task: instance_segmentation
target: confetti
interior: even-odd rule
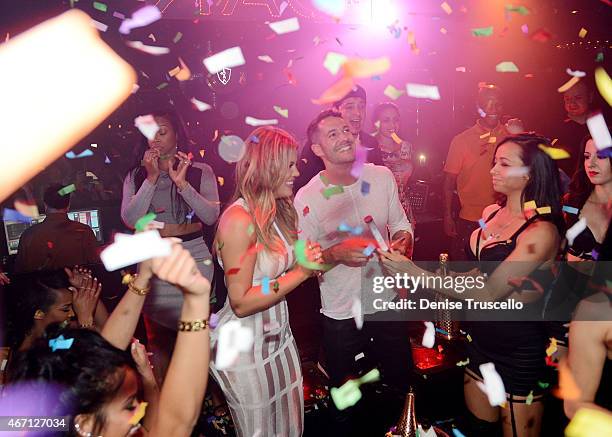
[[[122,34],[129,34],[132,29],[146,26],[160,19],[161,19],[162,15],[158,8],[152,5],[148,5],[132,13],[132,18],[125,19],[121,24],[118,31]]]
[[[440,5],[443,10],[449,15],[452,13],[452,9],[450,5],[445,1]]]
[[[150,115],[146,115],[140,116],[135,118],[134,124],[145,137],[149,140],[153,140],[159,128],[154,118],[154,116],[149,114]]]
[[[198,111],[202,112],[208,110],[212,108],[212,106],[193,97],[190,100],[190,101]]]
[[[266,276],[262,278],[261,285],[262,294],[267,295],[270,293],[270,278]]]
[[[93,5],[94,9],[104,12],[107,12],[107,5],[103,3],[95,1],[94,0]]]
[[[54,339],[50,339],[48,342],[48,346],[51,348],[52,352],[54,352],[58,350],[66,350],[70,349],[75,339],[71,338],[67,339],[62,335]]]
[[[156,87],[159,91],[160,90],[168,86],[168,83],[166,82],[164,82],[160,84]]]
[[[422,345],[427,348],[433,348],[433,347],[435,343],[435,330],[434,326],[432,322],[424,322],[424,323],[426,327],[422,340]]]
[[[466,366],[468,365],[470,361],[468,357],[465,361],[458,361],[456,364],[456,366],[461,367]]]
[[[219,186],[224,186],[224,178],[220,176],[218,176],[217,179]]]
[[[436,431],[435,431],[433,426],[431,426],[426,432],[420,424],[417,427],[417,436],[420,437],[437,437]]]
[[[362,181],[361,188],[361,192],[364,196],[365,195],[369,194],[370,190],[370,183],[366,182],[367,181]]]
[[[496,70],[497,72],[508,73],[515,73],[519,72],[517,65],[510,61],[504,61],[496,65]]]
[[[77,159],[86,157],[91,156],[93,156],[93,151],[89,150],[91,149],[87,149],[77,155],[72,151],[67,152],[65,155],[66,158],[71,159]]]
[[[585,38],[585,35],[586,37],[588,31],[586,30],[588,29],[582,28],[581,28],[578,34],[579,38]]]
[[[311,101],[314,103],[320,105],[327,104],[335,102],[339,100],[349,93],[355,84],[354,78],[348,77],[343,77],[326,90],[323,93],[318,99]]]
[[[536,30],[533,34],[532,34],[530,38],[534,41],[542,43],[545,43],[552,39],[553,35],[551,32],[544,28]]]
[[[339,410],[343,410],[356,404],[361,399],[362,395],[361,391],[359,390],[359,386],[363,384],[378,381],[380,378],[380,373],[378,369],[374,369],[369,372],[360,378],[355,380],[352,379],[348,381],[339,388],[333,387],[331,390],[331,396],[337,409]]]
[[[64,196],[76,191],[76,187],[75,184],[70,184],[58,190],[58,194],[59,194],[62,196]]]
[[[376,248],[376,246],[370,244],[363,250],[363,254],[367,257],[370,257]]]
[[[394,131],[391,135],[391,137],[395,143],[399,145],[402,144],[403,141]]]
[[[478,37],[488,37],[492,35],[493,33],[494,27],[492,26],[488,26],[490,27],[478,28],[473,28],[471,31],[473,36]]]
[[[550,383],[538,381],[538,386],[543,389],[545,389],[549,387]]]
[[[146,402],[139,402],[138,406],[129,420],[128,424],[133,425],[135,425],[139,423],[145,415],[146,414],[146,410],[148,403]]]
[[[182,38],[183,34],[181,32],[177,32],[173,39],[173,43],[178,43]]]
[[[528,34],[529,33],[529,29],[527,24],[523,24],[522,26],[521,24],[521,30],[524,34]]]
[[[327,69],[332,75],[336,75],[348,58],[344,55],[338,53],[332,52],[328,52],[325,57],[323,65],[325,69]]]
[[[219,370],[223,370],[230,367],[236,360],[241,352],[248,352],[251,348],[253,344],[254,338],[253,332],[250,328],[242,326],[239,320],[230,320],[219,327],[219,333],[217,345],[217,351],[215,361],[215,367]]]
[[[289,19],[284,20],[270,23],[268,23],[269,27],[278,35],[289,33],[299,30],[300,28],[299,22],[297,16]]]
[[[151,46],[143,44],[141,41],[126,41],[126,45],[132,48],[136,49],[145,53],[157,56],[169,53],[170,49],[165,47]]]
[[[364,230],[362,226],[351,227],[343,221],[338,227],[338,231],[350,233],[357,236],[362,234]]]
[[[250,116],[246,116],[245,119],[245,123],[251,126],[257,127],[256,126],[276,125],[278,124],[278,119],[258,119]]]
[[[579,209],[577,208],[566,205],[564,205],[561,210],[570,214],[578,215],[579,213]]]
[[[578,220],[575,224],[566,231],[566,237],[570,246],[573,246],[574,240],[579,234],[585,230],[587,226],[586,219],[583,217]]]
[[[111,162],[111,160],[107,157],[109,156],[105,155],[105,164],[110,164]]]
[[[519,177],[529,175],[530,171],[530,168],[525,166],[521,166],[523,167],[512,167],[508,169],[507,174],[509,176],[515,177]]]
[[[588,118],[586,122],[589,132],[597,149],[602,150],[608,148],[612,146],[612,138],[609,131],[602,113],[599,113]]]
[[[201,158],[204,158],[205,151],[206,150],[203,149],[199,150],[199,155],[200,153]]]
[[[285,118],[288,118],[288,109],[283,109],[282,107],[278,106],[273,106],[274,111],[278,113],[280,115]]]
[[[4,208],[3,213],[3,222],[17,222],[31,224],[32,222],[32,217],[27,216],[22,214],[16,210],[8,208]]]
[[[570,79],[560,87],[556,90],[560,93],[563,93],[567,91],[580,81],[580,78],[574,76]]]
[[[179,61],[180,65],[176,67],[169,72],[170,77],[176,77],[177,80],[181,81],[185,81],[190,79],[191,77],[191,73],[188,67],[187,66],[179,56]]]
[[[556,338],[552,337],[548,340],[550,340],[550,343],[546,350],[546,355],[548,356],[552,356],[556,351],[557,353],[558,347]]]
[[[537,208],[536,202],[534,200],[530,200],[532,201],[525,202],[523,206],[523,208],[525,211],[534,210]]]
[[[94,27],[100,31],[102,32],[106,32],[109,26],[96,20],[92,19],[91,21]]]
[[[447,29],[446,29],[442,27],[441,29],[440,27],[440,32],[443,34],[447,34]]]
[[[147,225],[154,220],[157,216],[154,212],[150,212],[138,219],[135,224],[135,230],[139,232],[140,232],[144,231]]]
[[[307,206],[305,206],[302,212],[303,212],[303,216],[305,217],[309,212],[309,207]]]
[[[169,242],[161,238],[157,230],[152,230],[131,235],[119,233],[115,235],[115,239],[113,243],[107,247],[101,252],[100,257],[105,267],[108,271],[112,271],[129,266],[154,257],[161,257],[170,255],[171,251],[171,246]]]
[[[33,201],[22,201],[17,198],[14,202],[14,206],[16,211],[25,216],[34,218],[39,216],[39,212],[37,204]]]
[[[439,91],[437,86],[429,85],[418,84],[408,83],[406,86],[408,96],[416,98],[427,98],[433,100],[440,100],[440,96]]]
[[[551,207],[549,206],[543,206],[545,207],[540,207],[536,208],[536,212],[539,214],[551,214],[552,212]]]
[[[259,60],[266,63],[274,63],[273,59],[270,56],[266,55],[261,55],[257,57],[258,59]]]
[[[392,85],[387,85],[383,93],[386,96],[393,100],[395,100],[400,99],[398,98],[406,92],[403,90],[397,89]]]
[[[375,59],[369,59],[353,58],[349,59],[343,64],[342,68],[346,76],[354,78],[366,78],[377,75],[383,74],[391,68],[391,63],[389,57],[383,57]]]
[[[460,430],[453,425],[452,430],[454,437],[466,437]]]
[[[314,0],[313,3],[314,7],[320,11],[334,17],[340,17],[344,14],[346,5],[345,4],[345,0]]]
[[[524,16],[529,15],[529,10],[524,6],[520,6],[506,5],[505,8],[506,11],[512,13],[512,12],[517,13]]]
[[[240,66],[245,64],[246,62],[240,47],[237,46],[232,48],[222,51],[204,59],[203,62],[208,71],[212,74],[216,74],[226,68],[231,68]]]
[[[596,85],[601,95],[611,107],[612,105],[612,80],[605,70],[601,67],[597,67],[594,74],[595,78]]]
[[[230,268],[227,272],[226,274],[231,276],[232,275],[237,274],[240,270],[240,268]]]
[[[230,135],[226,136],[222,136],[218,146],[218,152],[222,159],[229,163],[234,163],[239,161],[244,155],[246,151],[246,146],[243,140],[239,137],[235,135]]]
[[[554,160],[558,160],[570,158],[570,154],[565,150],[560,148],[552,147],[547,146],[539,143],[538,148],[544,152],[551,158]]]
[[[343,187],[341,186],[332,186],[334,187],[325,188],[322,192],[324,197],[328,200],[334,195],[343,193],[344,191]]]
[[[119,12],[115,11],[112,15],[114,17],[122,20],[125,19],[125,15]]]
[[[363,326],[363,316],[361,300],[359,298],[355,297],[354,297],[351,309],[351,313],[354,319],[356,326],[357,330],[361,330]]]
[[[455,71],[459,72],[466,73],[466,67],[462,66],[460,66],[455,68]]]
[[[485,222],[483,218],[480,218],[478,221],[479,227],[484,230],[487,228],[485,227],[487,227]]]
[[[320,270],[326,266],[308,260],[306,253],[306,240],[297,240],[294,245],[294,252],[296,256],[297,263],[308,269],[313,270]]]
[[[566,71],[568,75],[579,78],[582,78],[586,76],[586,73],[582,71],[576,70],[575,71],[570,69],[571,68],[567,68]]]
[[[494,363],[491,362],[482,364],[479,367],[484,382],[477,381],[478,386],[487,396],[490,406],[502,406],[506,401],[506,394],[504,385],[502,379],[495,369]]]

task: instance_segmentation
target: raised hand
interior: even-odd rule
[[[155,377],[152,368],[149,358],[150,353],[148,353],[144,345],[140,343],[138,339],[134,339],[131,344],[131,354],[136,364],[138,373],[142,376],[143,380],[150,383],[156,383]]]
[[[95,309],[98,303],[102,288],[102,284],[98,282],[97,278],[92,278],[91,276],[86,279],[83,285],[73,290],[73,300],[72,305],[80,325],[88,327],[93,326]]]
[[[168,170],[169,175],[172,180],[175,184],[180,190],[184,189],[187,184],[186,178],[187,170],[192,164],[191,160],[187,154],[179,151],[175,156],[179,161],[176,170],[174,169],[174,165],[171,165]]]
[[[150,182],[154,184],[156,183],[160,173],[159,164],[160,151],[157,149],[150,149],[144,152],[144,156],[142,162],[147,172],[147,178]]]
[[[84,267],[76,266],[71,269],[65,267],[64,270],[68,277],[70,283],[73,287],[80,288],[87,282],[87,280],[92,278],[92,273],[90,269]]]

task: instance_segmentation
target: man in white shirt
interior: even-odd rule
[[[356,142],[347,123],[337,112],[329,110],[321,113],[309,126],[308,135],[313,153],[324,161],[325,169],[297,192],[294,203],[299,216],[300,238],[320,243],[323,250],[324,262],[333,267],[319,278],[323,318],[323,343],[332,386],[338,386],[371,364],[378,366],[387,382],[403,390],[407,388],[410,376],[411,357],[409,339],[403,322],[365,322],[361,330],[356,326],[361,316],[361,303],[372,297],[372,275],[383,275],[377,258],[371,254],[376,243],[364,221],[364,217],[371,216],[383,235],[390,233],[393,247],[405,253],[411,254],[413,241],[412,228],[399,201],[396,183],[392,174],[386,167],[356,162]],[[371,308],[364,304],[364,313],[372,313]]]

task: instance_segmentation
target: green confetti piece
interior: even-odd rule
[[[252,223],[250,224],[249,225],[247,229],[247,233],[250,237],[254,232],[255,230],[254,228],[254,224]]]
[[[468,357],[465,361],[458,361],[456,364],[456,366],[460,367],[468,365],[470,361]]]
[[[274,105],[273,107],[274,111],[278,113],[280,115],[285,118],[288,118],[288,109],[283,109],[282,107]]]
[[[543,389],[545,389],[549,387],[550,385],[550,383],[538,381],[538,386]]]
[[[504,61],[496,65],[496,70],[497,72],[508,73],[515,73],[519,72],[517,65],[510,61]]]
[[[476,37],[488,37],[492,35],[493,33],[494,27],[492,26],[488,26],[490,27],[478,28],[474,28],[470,31],[472,31],[472,35]]]
[[[183,35],[181,32],[176,32],[178,33],[174,36],[173,41],[175,44],[179,42],[181,39]]]
[[[366,383],[374,382],[380,379],[380,373],[378,369],[374,369],[357,380],[350,380],[338,388],[335,387],[331,389],[331,397],[338,410],[343,410],[356,404],[361,399],[362,395],[361,391],[359,390],[359,386]]]
[[[524,6],[514,6],[509,4],[505,6],[506,11],[511,12],[517,13],[524,16],[529,15],[529,10]]]
[[[325,175],[321,174],[320,173],[320,178],[323,183],[327,186],[331,184],[330,183],[328,179]]]
[[[595,62],[603,62],[604,58],[604,56],[603,52],[598,52],[595,59]]]
[[[103,12],[107,12],[107,5],[103,3],[95,1],[93,3],[93,7],[98,10]]]
[[[526,405],[531,405],[533,401],[534,397],[533,394],[533,390],[531,390],[528,395],[526,399]]]
[[[325,188],[322,192],[323,196],[327,199],[329,200],[330,197],[337,194],[343,193],[344,191],[342,186],[332,186],[334,187]]]
[[[59,190],[58,189],[58,194],[60,194],[62,196],[67,195],[71,193],[76,191],[76,186],[73,184],[69,184],[71,185],[66,186]]]
[[[168,83],[166,82],[164,82],[160,84],[156,87],[159,91],[160,90],[168,86]]]
[[[148,224],[156,218],[156,214],[154,212],[150,212],[145,215],[137,220],[135,224],[135,227],[136,231],[142,232]]]

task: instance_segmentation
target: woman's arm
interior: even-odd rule
[[[178,191],[182,197],[195,213],[205,224],[210,225],[215,224],[220,212],[220,205],[216,179],[211,167],[202,163],[199,167],[202,171],[199,192],[187,182],[184,188]]]
[[[516,247],[511,253],[490,275],[482,288],[472,288],[469,293],[457,293],[453,289],[435,288],[436,292],[455,299],[473,299],[481,301],[495,301],[511,295],[515,290],[515,286],[511,283],[513,279],[523,278],[528,276],[545,262],[554,258],[559,248],[560,238],[555,226],[548,222],[534,222],[518,237]],[[380,257],[384,267],[390,274],[401,273],[407,273],[414,276],[434,277],[438,276],[419,267],[406,258],[398,254],[390,254],[379,250]],[[436,281],[429,281],[430,285]],[[519,293],[516,298],[521,298]]]
[[[136,221],[147,213],[151,203],[155,190],[155,184],[153,184],[146,178],[137,193],[134,193],[135,189],[134,176],[135,172],[131,171],[126,177],[123,184],[123,193],[121,207],[121,217],[125,225],[134,230]]]
[[[233,310],[238,317],[244,317],[266,309],[274,305],[311,275],[311,271],[297,265],[280,278],[270,281],[268,293],[264,294],[262,285],[253,286],[252,283],[257,254],[254,249],[256,242],[255,232],[248,234],[249,227],[254,225],[251,217],[242,207],[234,206],[225,213],[220,223],[216,238],[217,247],[223,262],[228,293],[228,297]],[[320,249],[316,248],[306,254],[311,261],[320,253]],[[278,285],[274,285],[275,281]]]

